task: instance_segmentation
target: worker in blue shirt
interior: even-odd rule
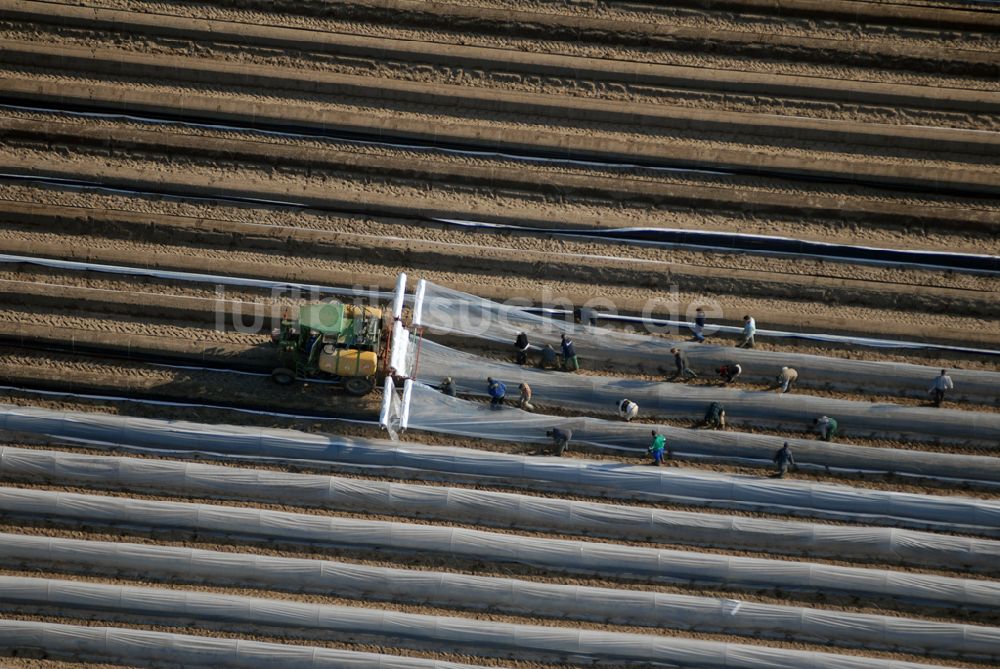
[[[506,387],[502,382],[494,380],[492,377],[488,377],[487,380],[488,388],[487,388],[490,399],[491,408],[498,409],[503,406],[506,393]]]

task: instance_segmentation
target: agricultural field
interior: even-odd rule
[[[983,668],[1000,664],[1000,5],[989,2],[910,0],[550,0],[0,1],[0,668],[131,667],[596,667]],[[395,380],[411,379],[407,423],[382,389],[354,395],[314,377],[276,384],[273,330],[301,305],[329,298],[384,309],[387,334],[398,275],[406,273],[410,360]],[[563,333],[575,340],[581,370],[537,370],[538,347]],[[571,428],[574,437],[561,459],[543,453],[551,427]],[[655,468],[646,453],[653,429],[666,436],[671,458]],[[695,429],[714,401],[726,406],[726,430]],[[797,463],[779,480],[771,456],[787,440]],[[938,408],[927,391],[943,368],[955,382]],[[840,419],[835,440],[820,441],[812,421],[824,414]],[[488,408],[487,376],[506,383],[508,405]],[[524,329],[532,342],[528,366],[515,364],[514,336]],[[677,380],[671,347],[680,346],[697,377]],[[745,314],[757,321],[755,347],[738,349]],[[798,369],[797,385],[782,394],[774,379],[784,365]],[[641,406],[635,421],[620,421],[616,405],[627,396]],[[691,337],[696,306],[708,314],[707,341]],[[534,388],[531,413],[513,407],[522,381]],[[738,361],[744,373],[726,386],[714,370]],[[417,280],[426,281],[425,317],[415,323]],[[457,398],[438,391],[443,377],[455,380]]]

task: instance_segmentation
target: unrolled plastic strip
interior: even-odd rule
[[[0,511],[16,516],[44,517],[53,520],[174,529],[210,533],[404,552],[435,553],[478,560],[519,563],[560,571],[640,579],[645,581],[719,585],[756,589],[777,587],[812,592],[837,592],[867,596],[879,595],[936,606],[966,606],[979,609],[1000,609],[1000,583],[881,569],[866,569],[805,562],[751,558],[695,552],[521,536],[514,542],[510,535],[462,528],[320,516],[236,507],[106,497],[39,490],[0,488]]]
[[[932,379],[940,372],[939,368],[904,363],[833,358],[785,351],[748,350],[708,343],[692,343],[674,328],[649,323],[649,333],[637,334],[567,321],[568,312],[556,318],[544,317],[519,305],[504,304],[428,282],[425,292],[424,324],[430,332],[470,336],[504,344],[503,350],[513,351],[513,342],[518,333],[525,332],[536,348],[547,343],[558,349],[563,332],[572,338],[578,354],[585,361],[606,361],[637,366],[647,373],[662,374],[661,369],[673,369],[671,348],[678,347],[687,353],[691,367],[708,377],[721,365],[737,362],[743,366],[743,378],[757,382],[772,382],[783,366],[793,367],[801,373],[801,381],[854,392],[858,389],[925,398]],[[977,402],[1000,402],[1000,373],[972,370],[954,371],[956,386],[952,396]],[[787,333],[795,337],[825,341],[826,334]],[[864,338],[842,337],[839,342],[857,345],[869,344]],[[935,346],[921,343],[897,342],[904,346]],[[879,340],[879,347],[894,344],[887,340]],[[706,333],[714,327],[711,323],[706,328]],[[1000,351],[986,351],[996,356]]]
[[[419,381],[436,385],[444,375],[452,377],[460,393],[486,395],[486,378],[491,377],[513,387],[526,382],[534,391],[533,402],[613,414],[616,406],[624,397],[637,402],[647,416],[696,420],[702,418],[711,402],[722,402],[730,421],[781,430],[807,431],[815,419],[827,414],[840,422],[840,435],[956,443],[994,448],[1000,447],[1000,414],[845,400],[793,393],[783,394],[770,392],[641,380],[591,374],[581,375],[530,368],[476,356],[425,339],[421,348],[422,367],[417,372]]]
[[[600,418],[555,416],[525,411],[508,406],[498,412],[484,402],[473,402],[448,396],[419,382],[414,386],[410,426],[415,429],[460,436],[527,443],[546,441],[545,432],[555,426],[572,429],[574,441],[614,453],[634,455],[644,453],[650,441],[650,431],[654,429],[665,436],[671,449],[682,458],[713,460],[740,465],[772,466],[772,456],[786,441],[793,450],[797,466],[806,471],[830,470],[857,473],[888,473],[956,482],[970,480],[1000,484],[1000,459],[993,457],[961,455],[936,451],[859,446],[841,441],[829,442],[803,437],[779,437],[732,430],[707,430],[684,428],[664,424],[632,423]],[[536,410],[546,411],[545,398],[537,391],[533,399]]]
[[[875,669],[927,669],[925,665],[859,656],[851,656],[645,634],[609,632],[568,627],[555,627],[407,613],[390,610],[325,605],[159,588],[94,584],[85,582],[0,576],[0,602],[21,605],[39,605],[65,614],[66,609],[99,610],[115,614],[157,620],[174,618],[219,620],[231,623],[249,623],[284,629],[317,630],[346,635],[364,634],[441,648],[480,654],[499,651],[532,660],[537,653],[550,660],[571,655],[589,662],[642,662],[703,667],[755,668],[775,665],[792,669],[840,669],[845,666]]]
[[[929,527],[995,537],[1000,527],[1000,509],[996,502],[976,498],[931,496],[803,481],[737,476],[679,468],[631,467],[576,458],[545,458],[468,449],[319,434],[289,430],[229,425],[214,425],[82,412],[66,412],[28,407],[4,406],[0,412],[0,429],[36,434],[95,445],[129,446],[174,454],[196,453],[265,459],[301,460],[380,469],[405,475],[412,470],[464,476],[491,483],[539,486],[548,491],[578,492],[621,499],[636,499],[784,514],[922,529]],[[454,409],[421,402],[416,396],[422,392],[439,402],[461,402],[415,383],[413,409],[421,406],[440,413]],[[493,415],[491,424],[484,415],[474,418],[484,424],[465,429],[493,431],[499,425],[513,426],[511,409]],[[964,461],[970,473],[996,462],[996,458],[950,456]],[[538,423],[530,427],[533,442],[544,440],[544,428],[553,417],[536,416]],[[735,441],[729,447],[757,448],[757,435],[746,435],[749,442]],[[410,423],[418,418],[411,412]]]
[[[246,669],[279,666],[283,669],[437,669],[484,669],[476,665],[461,664],[425,659],[356,652],[318,647],[258,642],[244,639],[229,639],[167,633],[124,628],[68,625],[30,621],[0,620],[0,649],[21,651],[26,650],[42,651],[49,657],[55,656],[77,661],[86,656],[93,656],[117,663],[127,664],[151,662],[167,662],[173,666]]]
[[[173,546],[91,541],[0,533],[0,556],[8,566],[39,565],[132,572],[140,565],[143,574],[186,582],[231,584],[318,593],[368,601],[375,599],[507,612],[519,615],[540,615],[617,624],[794,639],[882,649],[907,649],[941,655],[958,654],[996,657],[1000,652],[1000,628],[941,623],[885,616],[648,591],[568,585],[452,573],[386,568],[319,560],[212,551]]]
[[[993,571],[1000,562],[1000,542],[988,540],[891,528],[839,526],[607,504],[467,489],[365,480],[322,475],[291,474],[187,462],[100,456],[0,446],[0,475],[15,479],[72,485],[90,482],[114,484],[132,492],[160,491],[276,503],[288,503],[344,510],[366,509],[370,512],[402,516],[414,514],[466,524],[481,523],[528,530],[578,534],[666,544],[689,544],[839,558],[861,558],[867,561],[985,571]]]

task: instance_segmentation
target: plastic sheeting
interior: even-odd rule
[[[281,282],[262,279],[166,270],[144,267],[123,266],[8,254],[0,254],[0,263],[21,263],[62,270],[105,273],[119,275],[143,276],[172,281],[201,283],[206,284],[261,288],[295,291],[312,296],[320,296],[335,295],[345,297],[363,298],[374,301],[392,298],[392,293],[381,291],[293,282]]]
[[[48,564],[129,572],[141,564],[143,572],[187,581],[231,584],[333,594],[344,597],[418,603],[623,624],[827,642],[840,645],[909,650],[944,655],[959,653],[995,657],[1000,654],[1000,628],[920,621],[910,619],[657,592],[566,585],[442,572],[383,568],[337,562],[210,551],[178,547],[0,534],[0,555],[6,564]]]
[[[773,454],[787,441],[792,449],[798,466],[803,469],[890,473],[939,479],[973,480],[1000,484],[1000,458],[962,455],[920,450],[870,447],[800,438],[788,438],[732,431],[702,430],[583,417],[562,417],[526,412],[508,406],[498,413],[486,404],[449,397],[423,384],[415,384],[411,397],[409,426],[415,429],[470,437],[523,442],[545,441],[544,432],[551,427],[567,427],[572,429],[575,442],[613,451],[644,452],[650,441],[650,431],[654,429],[664,434],[673,452],[687,458],[722,460],[744,465],[771,466]],[[538,406],[545,406],[537,393],[532,401]]]
[[[582,533],[624,540],[707,545],[870,560],[915,565],[994,571],[1000,563],[1000,542],[896,529],[821,525],[624,506],[454,488],[382,482],[317,475],[295,474],[170,461],[68,454],[56,451],[0,447],[0,475],[69,485],[90,482],[121,486],[132,491],[158,490],[171,492],[319,506],[347,510],[364,509],[371,513],[415,514],[465,523],[482,523],[563,533]]]
[[[639,365],[652,374],[661,368],[672,372],[674,368],[670,349],[676,345],[687,353],[691,367],[704,376],[712,376],[715,368],[730,361],[742,363],[744,379],[772,382],[782,366],[792,366],[800,372],[800,383],[851,391],[859,389],[880,394],[926,397],[933,378],[939,374],[941,368],[909,364],[832,358],[790,352],[738,349],[734,347],[684,341],[684,334],[665,337],[635,334],[547,318],[525,310],[522,305],[503,304],[427,282],[425,291],[422,323],[430,333],[465,335],[502,343],[513,359],[513,341],[519,332],[526,332],[531,343],[537,346],[550,342],[558,352],[560,333],[570,334],[577,352],[583,361],[594,360]],[[952,374],[956,386],[950,396],[979,402],[1000,403],[1000,373],[953,369]]]
[[[75,581],[0,576],[0,602],[55,608],[61,612],[67,609],[97,610],[157,620],[178,618],[215,620],[233,623],[250,623],[285,629],[316,629],[342,634],[404,639],[445,650],[455,649],[478,654],[511,654],[519,658],[561,658],[568,654],[589,662],[630,662],[675,663],[687,666],[714,667],[784,667],[788,669],[840,668],[844,666],[895,669],[927,667],[923,665],[857,656],[840,656],[831,654],[652,635],[521,624],[463,618],[404,613],[398,611],[315,604],[156,588],[94,584]]]
[[[992,609],[1000,608],[1000,583],[914,573],[671,550],[521,536],[513,543],[510,535],[462,528],[332,517],[225,506],[155,501],[20,489],[0,488],[0,512],[13,515],[116,525],[133,525],[273,539],[406,552],[435,553],[479,560],[521,563],[559,571],[602,574],[662,582],[702,583],[747,588],[769,588],[848,593],[866,597],[880,595],[936,605]]]
[[[543,458],[455,448],[307,433],[289,430],[194,423],[9,406],[0,411],[0,429],[39,434],[96,445],[123,445],[177,454],[200,452],[228,456],[349,464],[404,474],[411,470],[462,475],[495,483],[541,484],[545,491],[587,492],[599,496],[790,514],[852,522],[890,524],[895,527],[932,528],[990,536],[1000,535],[1000,513],[995,502],[973,498],[930,496],[788,480],[718,474],[696,470],[623,466],[618,463],[596,462],[573,458]],[[494,420],[511,419],[507,411]],[[535,439],[543,438],[544,432],[535,432]]]
[[[645,416],[700,419],[711,401],[724,403],[729,420],[780,429],[806,430],[819,415],[833,416],[840,422],[840,434],[847,436],[949,442],[996,448],[1000,443],[1000,413],[979,413],[937,408],[920,408],[833,399],[813,396],[658,382],[540,370],[487,359],[424,340],[421,347],[417,379],[431,385],[439,383],[442,376],[452,376],[459,393],[486,395],[486,378],[490,376],[515,389],[520,382],[527,382],[534,391],[534,402],[609,412],[625,397],[638,403]]]
[[[124,628],[80,626],[17,620],[0,620],[0,650],[36,650],[45,652],[48,657],[62,657],[76,661],[92,657],[121,664],[168,663],[172,666],[245,669],[280,666],[284,669],[483,669],[474,665],[298,645],[257,642],[244,639],[229,639],[176,634]]]

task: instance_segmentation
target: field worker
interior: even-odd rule
[[[541,351],[541,354],[539,362],[539,368],[544,369],[555,369],[557,366],[557,355],[551,344],[545,344]]]
[[[546,436],[552,438],[554,445],[554,450],[553,454],[556,456],[561,456],[565,452],[572,437],[572,431],[569,429],[552,428],[546,432]]]
[[[688,367],[687,359],[681,350],[675,347],[670,350],[670,351],[674,356],[676,371],[672,378],[691,379],[696,378],[697,374]]]
[[[519,407],[524,410],[533,411],[535,407],[531,404],[532,390],[528,384],[523,382],[519,384],[520,397],[519,400]]]
[[[743,318],[744,323],[743,332],[743,339],[737,347],[750,349],[754,348],[754,337],[756,329],[755,319],[749,315],[745,315]]]
[[[573,342],[563,333],[561,339],[561,344],[563,360],[562,365],[564,370],[569,371],[577,371],[579,367],[578,359]]]
[[[716,401],[711,403],[700,426],[710,429],[725,429],[725,420],[726,414],[722,404]]]
[[[704,330],[706,319],[705,313],[702,307],[698,307],[696,310],[695,315],[693,332],[695,341],[700,343],[705,341]]]
[[[488,393],[491,399],[491,408],[498,409],[503,407],[506,391],[506,387],[502,382],[494,380],[492,377],[488,377],[487,379],[488,389],[487,387]]]
[[[775,454],[772,460],[778,469],[774,477],[783,478],[787,472],[789,466],[794,466],[795,462],[787,441],[783,445]]]
[[[516,338],[514,344],[516,355],[516,363],[519,365],[526,365],[529,346],[528,338],[525,332],[520,332]]]
[[[629,422],[637,416],[639,408],[636,403],[628,399],[622,399],[618,404],[618,416],[627,422]]]
[[[934,381],[930,387],[929,392],[932,396],[934,406],[940,407],[945,396],[945,392],[954,388],[953,382],[951,378],[946,372],[946,370],[942,369],[939,376],[935,377]]]
[[[595,326],[597,321],[597,312],[589,307],[580,307],[574,309],[573,313],[575,322],[579,324],[583,324],[589,326]]]
[[[776,380],[781,389],[782,394],[786,393],[791,390],[798,378],[798,372],[793,368],[783,366],[776,378]]]
[[[653,461],[651,464],[658,466],[662,466],[663,457],[666,446],[666,441],[664,436],[653,430],[651,443],[647,450],[653,457]]]
[[[442,382],[440,386],[441,392],[451,397],[456,397],[456,391],[455,386],[451,377],[445,377]]]
[[[828,417],[824,415],[814,420],[814,424],[823,441],[831,441],[836,434],[838,427],[837,421],[833,418]]]
[[[716,371],[722,380],[723,381],[723,385],[731,383],[742,374],[742,366],[738,363],[728,363],[716,369]]]

